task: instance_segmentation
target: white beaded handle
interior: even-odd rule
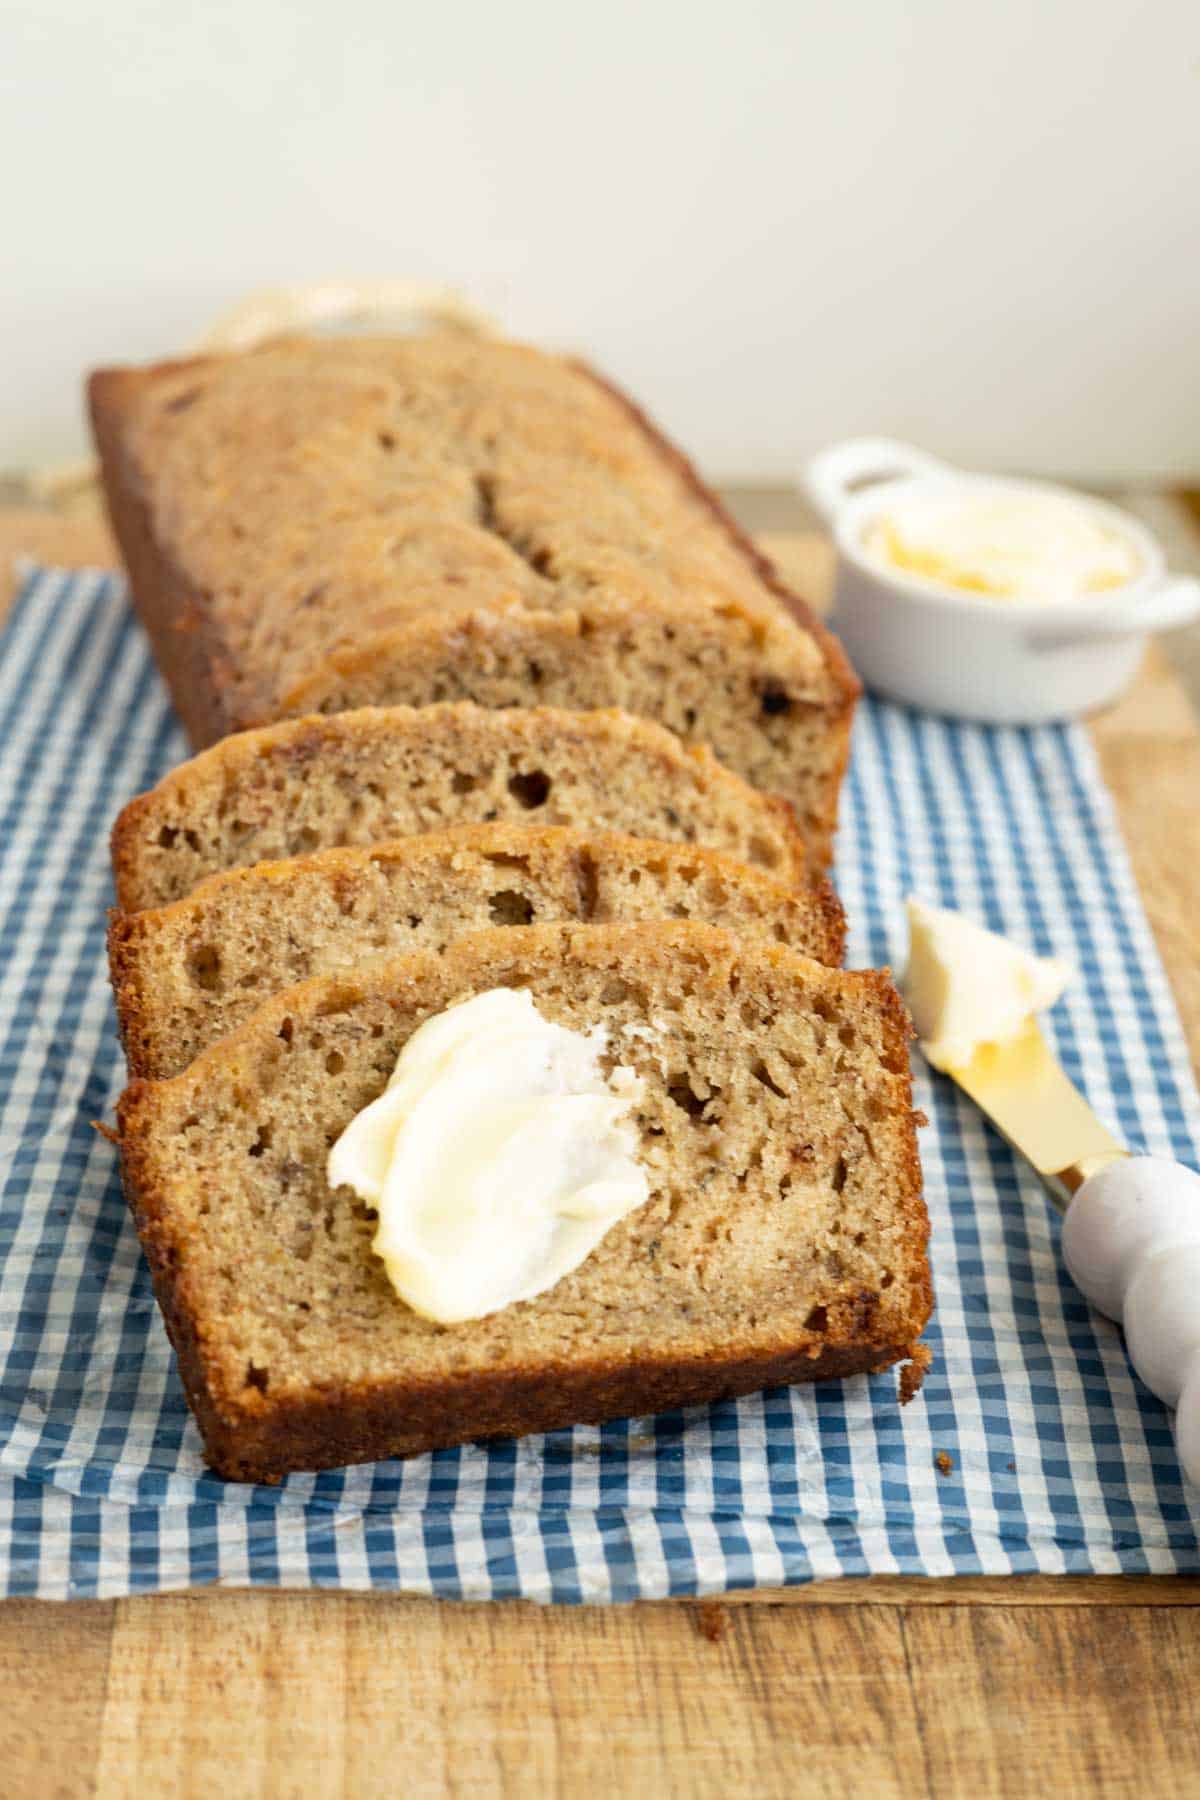
[[[1114,1161],[1083,1182],[1068,1205],[1063,1223],[1063,1255],[1068,1272],[1085,1297],[1107,1316],[1123,1324],[1129,1356],[1135,1370],[1152,1392],[1176,1409],[1176,1440],[1181,1465],[1187,1478],[1200,1485],[1200,1174],[1165,1158],[1130,1157]]]

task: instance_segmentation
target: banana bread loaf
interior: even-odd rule
[[[118,1107],[125,1186],[209,1460],[227,1478],[274,1481],[288,1472],[424,1451],[487,1434],[517,1434],[735,1395],[768,1384],[848,1375],[912,1358],[902,1395],[927,1360],[918,1340],[931,1310],[927,1236],[910,1092],[907,1015],[884,974],[835,972],[789,950],[686,921],[678,924],[554,925],[477,933],[440,954],[422,953],[285,991],[170,1082],[133,1082]],[[327,1186],[326,1154],[349,1122],[385,1089],[400,1051],[420,1023],[473,993],[526,987],[545,1018],[578,1029],[607,1027],[610,1059],[632,1067],[645,1084],[633,1114],[651,1194],[571,1273],[537,1297],[463,1324],[435,1325],[400,1302],[372,1248],[373,1216],[349,1188]]]
[[[725,770],[701,746],[685,747],[666,729],[615,710],[589,714],[546,708],[491,710],[466,703],[425,708],[372,709],[291,721],[229,738],[169,773],[154,789],[128,804],[113,826],[112,853],[118,905],[132,910],[169,904],[214,872],[343,845],[367,845],[458,824],[507,818],[538,825],[581,825],[644,837],[709,844],[796,887],[806,882],[804,842],[786,802],[758,792]]]
[[[240,1024],[273,993],[309,978],[351,971],[373,957],[394,957],[411,949],[442,949],[469,931],[501,925],[694,918],[785,944],[832,966],[840,963],[844,947],[843,911],[827,881],[801,893],[713,851],[602,832],[496,823],[421,835],[380,847],[332,850],[212,876],[184,899],[162,909],[113,914],[108,950],[118,1017],[131,1076],[168,1077],[181,1071],[199,1052]]]
[[[828,861],[858,684],[839,646],[736,529],[687,464],[628,402],[581,365],[517,345],[448,333],[424,338],[285,339],[241,355],[97,372],[88,391],[108,502],[142,619],[194,745],[286,716],[463,698],[491,707],[542,703],[585,709],[618,705],[710,746],[733,771],[794,803],[819,862]]]

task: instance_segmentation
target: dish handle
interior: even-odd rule
[[[1028,647],[1047,651],[1089,641],[1124,637],[1171,629],[1188,623],[1200,616],[1200,578],[1188,575],[1167,576],[1151,592],[1138,599],[1123,598],[1113,603],[1099,603],[1087,609],[1087,602],[1073,601],[1070,606],[1080,608],[1078,617],[1066,612],[1024,625],[1023,637]]]
[[[911,445],[885,438],[859,438],[833,445],[810,459],[800,472],[799,485],[802,493],[827,520],[832,520],[858,491],[882,482],[924,475],[946,474],[949,466]]]

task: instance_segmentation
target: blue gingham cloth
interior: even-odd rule
[[[957,1092],[916,1060],[937,1306],[928,1338],[934,1363],[919,1399],[899,1410],[895,1374],[761,1393],[739,1401],[288,1480],[276,1489],[226,1484],[207,1472],[119,1185],[115,1150],[92,1126],[109,1117],[125,1076],[106,979],[107,831],[117,809],[184,754],[184,743],[119,580],[41,570],[27,578],[0,643],[0,1593],[104,1597],[208,1583],[400,1588],[441,1595],[574,1601],[701,1593],[840,1575],[1197,1570],[1200,1496],[1182,1486],[1166,1411],[1132,1376],[1116,1327],[1091,1313],[1060,1267],[1058,1219],[1036,1180]],[[859,718],[836,871],[852,924],[852,963],[903,963],[905,893],[956,907],[1038,950],[1070,958],[1079,973],[1048,1026],[1066,1069],[1131,1146],[1197,1161],[1197,1103],[1181,1031],[1087,737],[1080,729],[1005,730],[959,726],[868,701]]]

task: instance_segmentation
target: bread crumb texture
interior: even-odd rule
[[[791,807],[725,771],[704,749],[686,747],[666,729],[615,709],[587,714],[542,707],[492,711],[468,703],[380,709],[305,719],[231,737],[169,773],[153,790],[128,804],[114,825],[112,851],[119,904],[129,910],[167,904],[215,872],[338,846],[372,844],[461,824],[507,820],[531,826],[582,825],[668,841],[706,844],[795,886],[807,880],[806,850]]]
[[[692,917],[790,946],[833,966],[841,961],[844,944],[843,912],[828,882],[798,891],[709,849],[566,827],[535,828],[508,822],[455,828],[369,848],[337,849],[212,876],[185,899],[159,909],[113,916],[108,946],[119,1022],[131,1074],[164,1077],[178,1073],[201,1051],[243,1022],[276,991],[315,976],[352,972],[361,964],[416,948],[443,949],[473,929],[573,920],[598,923]]]

